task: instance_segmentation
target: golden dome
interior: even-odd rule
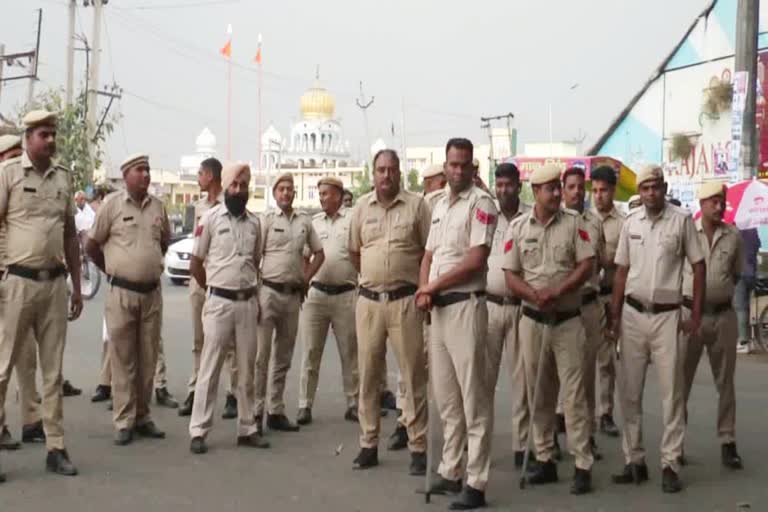
[[[300,103],[300,111],[304,119],[329,119],[333,118],[335,110],[335,99],[327,90],[320,85],[319,80],[316,80],[314,85],[301,96]]]

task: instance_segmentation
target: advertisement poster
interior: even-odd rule
[[[746,100],[748,76],[748,72],[744,71],[734,72],[733,79],[732,122],[731,123],[731,145],[730,149],[731,161],[729,168],[729,181],[732,183],[738,181],[740,173],[741,144],[743,119]]]

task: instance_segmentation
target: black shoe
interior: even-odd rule
[[[46,466],[47,470],[61,475],[70,476],[77,475],[77,470],[71,462],[66,450],[56,449],[47,452]]]
[[[514,451],[514,464],[516,469],[521,469],[524,463],[525,451]],[[535,460],[535,455],[533,452],[529,452],[529,467]]]
[[[91,402],[100,402],[105,401],[111,398],[111,386],[98,385],[93,394],[91,398]]]
[[[72,385],[69,380],[64,380],[62,387],[62,392],[64,397],[78,396],[82,394],[82,389],[77,388]]]
[[[662,480],[662,489],[664,493],[676,493],[682,490],[682,484],[677,474],[670,467],[666,467],[663,469]]]
[[[376,466],[379,464],[378,459],[378,448],[361,448],[360,452],[353,462],[353,468],[361,470],[371,468]]]
[[[232,394],[227,394],[226,399],[224,410],[222,414],[222,419],[233,419],[238,417],[237,398]]]
[[[562,451],[559,444],[558,436],[556,433],[554,436],[553,457],[556,461],[561,461],[563,456]]]
[[[564,414],[556,414],[556,434],[565,434],[566,432],[566,423],[565,419]]]
[[[414,476],[423,476],[426,474],[427,466],[426,453],[422,452],[411,452],[411,460],[409,468],[409,475]]]
[[[542,484],[558,482],[557,465],[551,460],[545,462],[541,462],[528,474],[528,482],[531,484]]]
[[[600,429],[602,433],[608,436],[613,437],[618,437],[620,432],[613,419],[612,415],[608,414],[603,414],[600,419]]]
[[[621,473],[612,475],[612,481],[616,484],[630,484],[634,483],[639,485],[649,479],[647,465],[643,462],[639,464],[626,464]]]
[[[386,390],[381,393],[380,398],[380,408],[388,410],[397,410],[396,396],[389,390]]]
[[[246,436],[238,436],[237,441],[237,446],[245,446],[255,448],[265,449],[270,447],[270,443],[262,438],[261,434],[254,432],[253,434]]]
[[[742,459],[737,452],[735,441],[730,443],[726,443],[721,446],[721,457],[722,463],[725,467],[738,470],[743,469]]]
[[[296,420],[297,424],[302,425],[306,425],[311,424],[313,420],[311,410],[310,408],[300,408],[297,414],[297,418]]]
[[[344,420],[352,422],[359,423],[358,408],[357,406],[351,406],[347,408],[347,409],[344,415]]]
[[[299,426],[294,424],[283,414],[267,414],[267,426],[272,430],[287,432],[296,432],[300,430]]]
[[[30,443],[45,442],[46,438],[43,426],[42,419],[36,422],[22,427],[22,442],[26,443]]]
[[[571,487],[570,493],[574,495],[582,495],[591,492],[592,488],[591,483],[591,471],[575,468],[574,477]]]
[[[157,404],[160,406],[174,409],[179,407],[178,403],[168,391],[165,387],[161,388],[157,388],[155,391],[156,399]]]
[[[130,444],[133,440],[133,432],[129,429],[120,429],[115,435],[114,444],[120,446],[124,446]]]
[[[193,437],[190,443],[190,451],[194,454],[205,454],[208,450],[204,437],[196,436],[198,437]]]
[[[182,405],[178,410],[178,415],[183,417],[191,415],[193,407],[194,397],[194,392],[190,392]]]
[[[398,422],[396,428],[393,434],[389,437],[388,444],[388,449],[393,451],[400,450],[407,448],[408,444],[408,437],[407,428],[399,423]]]
[[[485,495],[484,491],[477,490],[470,486],[466,485],[457,501],[453,502],[449,505],[449,510],[470,510],[484,507],[486,506]]]
[[[449,494],[454,495],[459,494],[462,490],[462,483],[461,479],[453,481],[440,476],[439,476],[437,481],[432,484],[430,488],[430,493],[437,495],[445,495]]]
[[[5,450],[18,450],[21,446],[21,442],[14,440],[7,426],[3,426],[0,435],[0,449]]]
[[[590,438],[589,442],[591,450],[594,460],[599,461],[603,459],[603,455],[599,452],[595,440],[593,436],[590,436]]]
[[[135,432],[142,437],[158,439],[162,439],[166,437],[166,433],[158,429],[154,422],[150,421],[139,426],[138,424],[135,428]]]

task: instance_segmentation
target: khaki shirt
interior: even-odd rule
[[[42,172],[37,172],[25,151],[20,157],[11,159],[0,164],[0,221],[4,222],[6,238],[5,265],[16,264],[38,269],[48,269],[64,265],[64,226],[66,217],[74,218],[73,188],[70,173],[64,168],[53,164]]]
[[[691,215],[683,209],[667,203],[657,219],[653,220],[647,215],[645,206],[631,211],[626,217],[620,237],[615,260],[615,264],[629,267],[625,293],[647,303],[673,304],[681,302],[681,292],[683,265],[686,258],[691,265],[704,260],[704,254],[698,239]]]
[[[268,211],[263,214],[261,225],[261,237],[263,258],[261,271],[263,279],[270,281],[288,284],[299,285],[303,283],[304,277],[304,267],[303,248],[306,243],[313,254],[323,249],[322,244],[313,226],[311,217],[304,212],[293,210],[289,218],[279,207]]]
[[[491,249],[498,216],[498,212],[491,196],[481,189],[473,186],[452,198],[449,192],[437,202],[433,211],[431,227],[425,250],[432,252],[432,262],[430,270],[429,280],[433,281],[457,267],[473,247],[485,246]],[[442,291],[446,293],[458,291],[465,292],[485,291],[486,287],[487,265],[484,271],[475,273],[468,281]]]
[[[348,209],[342,207],[334,217],[329,217],[324,211],[313,216],[312,224],[322,244],[325,258],[323,263],[312,280],[320,283],[334,285],[357,284],[357,272],[350,259],[349,250],[350,227],[352,219],[352,212]]]
[[[711,247],[703,229],[701,219],[697,219],[694,223],[702,249],[705,255],[706,271],[706,288],[705,299],[707,304],[714,305],[732,301],[735,285],[743,266],[743,242],[740,232],[736,227],[724,223],[717,227],[713,237]],[[691,265],[687,263],[684,267],[683,282],[683,295],[689,297],[693,296],[693,274]]]
[[[430,223],[430,211],[422,196],[401,189],[391,204],[386,208],[378,201],[375,190],[361,197],[352,215],[349,250],[360,254],[361,262],[360,285],[378,292],[392,290],[405,285],[417,285],[419,281],[420,264],[429,233]]]
[[[223,192],[219,197],[214,199],[212,202],[208,200],[210,198],[202,198],[195,202],[194,207],[194,222],[193,233],[196,233],[200,220],[205,213],[215,206],[223,201]],[[199,284],[197,283],[196,279],[191,278],[189,282],[189,294],[204,293],[204,290],[200,288]]]
[[[533,209],[528,213],[524,214],[513,221],[508,231],[511,236],[505,243],[505,258],[502,268],[520,275],[532,287],[537,290],[558,285],[570,275],[580,262],[595,256],[586,227],[580,215],[569,209],[560,209],[545,225],[537,222]],[[563,311],[576,309],[581,306],[581,292],[577,290],[559,298],[555,306],[556,310]]]
[[[600,282],[600,286],[604,288],[612,288],[615,274],[615,266],[614,261],[621,231],[623,225],[625,220],[625,214],[620,211],[615,207],[607,214],[602,214],[593,208],[592,212],[602,219],[603,234],[605,243],[605,251],[602,257],[601,267],[603,268]]]
[[[601,262],[604,257],[605,249],[605,242],[602,223],[600,217],[590,210],[585,210],[581,215],[586,230],[589,235],[590,243],[595,253],[595,260],[591,277],[587,281],[582,288],[582,294],[595,291],[599,292],[600,286],[600,274]]]
[[[490,254],[488,260],[488,270],[486,291],[490,294],[506,297],[514,296],[507,286],[503,268],[505,243],[508,239],[507,232],[513,220],[530,211],[530,206],[526,205],[521,202],[517,212],[511,219],[507,219],[505,215],[500,212],[499,214]]]
[[[122,190],[109,195],[99,209],[88,236],[100,245],[104,253],[107,274],[134,282],[145,283],[157,282],[163,271],[163,255],[162,246],[168,243],[170,235],[169,223],[163,203],[155,196],[147,195],[140,204],[134,201],[126,191]]]
[[[448,193],[448,185],[442,189],[436,190],[429,193],[424,196],[425,202],[426,202],[430,212],[434,212],[434,208],[438,201]]]
[[[209,209],[200,220],[195,232],[195,238],[192,254],[204,261],[207,285],[232,290],[242,290],[256,285],[258,264],[261,258],[261,234],[260,221],[256,215],[246,210],[245,214],[238,218],[234,218],[223,204],[219,204]]]

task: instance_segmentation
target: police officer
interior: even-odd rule
[[[661,167],[648,164],[637,173],[638,189],[643,205],[630,212],[623,226],[615,259],[617,267],[611,306],[612,313],[610,335],[620,343],[620,392],[625,423],[623,447],[626,464],[623,471],[612,478],[616,484],[639,483],[648,479],[648,473],[642,441],[642,399],[647,367],[652,358],[658,374],[662,406],[664,428],[661,442],[662,488],[664,492],[679,492],[682,487],[678,476],[685,430],[683,365],[685,352],[685,337],[678,334],[681,330],[686,334],[698,331],[701,321],[706,272],[703,254],[690,213],[665,202],[666,187]],[[682,281],[683,264],[686,259],[693,266],[691,315],[687,321],[681,321]]]
[[[506,349],[508,368],[511,382],[512,422],[512,442],[515,455],[514,463],[517,468],[522,466],[530,428],[530,417],[526,391],[525,375],[517,328],[520,312],[520,298],[513,295],[506,285],[503,267],[505,245],[508,239],[506,235],[509,226],[514,219],[531,209],[519,200],[521,187],[519,170],[513,163],[503,163],[495,170],[495,189],[499,214],[488,263],[486,294],[488,313],[488,329],[487,342],[489,369],[489,391],[492,405],[503,353]]]
[[[357,338],[355,330],[355,314],[354,307],[356,298],[357,272],[350,259],[349,252],[349,234],[352,212],[342,206],[343,183],[336,177],[326,177],[318,180],[319,198],[323,211],[313,217],[312,224],[322,243],[325,260],[313,280],[300,316],[304,343],[304,350],[299,393],[299,408],[297,423],[303,426],[312,422],[312,408],[317,389],[320,365],[329,327],[333,328],[341,363],[342,383],[346,401],[345,420],[358,422],[358,395],[359,381],[357,359]]]
[[[270,444],[262,439],[253,414],[254,393],[253,376],[257,345],[256,323],[260,313],[257,292],[257,271],[261,257],[260,224],[258,217],[247,210],[246,205],[249,198],[250,169],[246,163],[229,163],[222,173],[222,184],[224,191],[224,203],[213,206],[199,221],[195,231],[195,240],[190,268],[193,277],[208,295],[203,310],[203,322],[205,338],[195,391],[193,409],[189,430],[191,438],[190,450],[197,455],[207,452],[205,440],[211,429],[220,373],[225,354],[231,353],[233,341],[237,356],[238,432],[237,445],[255,448],[267,448]]]
[[[591,172],[590,179],[592,186],[592,212],[601,219],[605,246],[600,263],[602,270],[600,277],[600,302],[608,318],[610,303],[616,266],[614,260],[620,234],[625,216],[615,205],[614,201],[617,179],[615,169],[602,165]],[[615,355],[615,344],[603,331],[597,353],[597,375],[599,386],[599,428],[605,435],[616,437],[620,434],[613,417],[614,395],[616,374]]]
[[[532,429],[538,463],[528,479],[533,485],[558,481],[557,469],[553,459],[555,413],[559,381],[563,391],[563,402],[569,449],[576,461],[571,494],[582,494],[591,491],[591,469],[593,458],[589,443],[590,428],[583,379],[584,330],[580,316],[581,296],[580,290],[593,271],[595,255],[588,232],[580,216],[574,211],[561,208],[560,168],[553,165],[545,165],[535,170],[530,176],[535,202],[534,210],[515,219],[508,232],[510,236],[505,246],[506,258],[503,266],[509,289],[523,300],[522,313],[518,328],[532,417]]]
[[[32,111],[23,117],[26,149],[18,159],[12,159],[0,165],[0,222],[6,226],[6,271],[0,289],[3,312],[3,334],[0,338],[0,397],[5,397],[10,374],[20,353],[20,345],[32,341],[29,332],[34,331],[43,379],[42,405],[47,454],[46,466],[49,471],[64,475],[74,475],[78,472],[71,462],[64,445],[62,410],[62,362],[67,326],[67,289],[65,275],[68,267],[72,277],[69,316],[76,319],[82,311],[82,298],[80,290],[80,249],[75,227],[72,178],[66,169],[51,162],[56,150],[56,114],[45,111]],[[0,418],[0,424],[5,424],[4,417]],[[4,416],[4,407],[0,412]]]
[[[192,311],[194,332],[193,345],[193,371],[188,384],[188,395],[184,403],[178,412],[179,416],[187,416],[191,414],[197,377],[200,366],[200,359],[204,340],[202,320],[202,311],[205,300],[205,290],[198,285],[196,279],[191,279],[189,284],[190,300]],[[221,202],[222,188],[222,164],[216,158],[208,158],[201,162],[198,172],[198,182],[201,192],[206,193],[206,197],[200,199],[194,204],[195,231],[203,214]],[[226,400],[222,418],[227,419],[236,418],[238,414],[237,403],[234,392],[237,386],[237,367],[234,352],[231,350],[227,352],[226,361],[230,378],[225,381],[226,387]]]
[[[423,179],[422,183],[423,189],[423,193],[426,198],[434,197],[434,193],[438,191],[443,191],[447,183],[443,164],[433,164],[423,171],[422,175]]]
[[[426,472],[426,440],[427,418],[426,390],[427,380],[423,336],[424,313],[416,308],[415,300],[420,264],[429,231],[430,215],[423,198],[400,188],[400,160],[394,150],[381,150],[374,156],[373,165],[374,190],[359,199],[352,218],[349,250],[353,263],[360,273],[359,296],[356,307],[356,324],[358,339],[358,357],[360,377],[359,418],[361,428],[360,451],[354,462],[355,469],[366,469],[378,465],[378,446],[380,427],[379,399],[387,338],[395,352],[406,390],[406,398],[403,411],[408,432],[408,446],[411,453],[410,473],[416,476]]]
[[[293,176],[288,172],[277,177],[272,190],[278,207],[268,211],[263,215],[261,227],[261,238],[263,253],[261,273],[262,285],[259,291],[259,303],[262,308],[258,329],[258,350],[256,360],[256,390],[255,415],[260,429],[264,411],[267,386],[267,377],[269,372],[270,395],[267,407],[267,425],[271,430],[286,431],[298,431],[299,427],[291,422],[285,414],[284,393],[286,376],[290,368],[297,333],[299,310],[310,281],[324,261],[323,247],[312,224],[312,219],[308,214],[294,210],[292,205],[295,195]],[[309,245],[312,260],[304,270],[303,247]]]
[[[726,206],[726,186],[721,182],[706,182],[699,188],[698,195],[702,217],[694,222],[700,244],[705,254],[706,272],[706,295],[700,329],[692,333],[688,340],[684,366],[685,382],[685,400],[687,404],[702,351],[706,348],[719,398],[717,420],[718,437],[721,443],[721,459],[724,466],[733,469],[742,469],[742,461],[736,449],[735,436],[735,401],[734,376],[738,335],[736,315],[732,305],[734,289],[743,265],[743,244],[741,234],[736,227],[724,223],[722,219]],[[683,277],[683,320],[689,317],[693,300],[693,276],[690,265],[685,265]]]
[[[473,145],[468,139],[456,138],[447,142],[445,169],[449,190],[435,205],[431,227],[421,268],[417,304],[421,310],[431,311],[430,346],[429,350],[434,392],[443,428],[444,442],[441,462],[438,471],[440,478],[433,486],[433,492],[458,492],[462,485],[464,445],[468,445],[465,486],[459,500],[451,504],[450,510],[467,510],[485,506],[485,493],[490,465],[490,450],[493,420],[493,408],[490,402],[486,338],[488,318],[485,296],[487,265],[497,221],[497,210],[490,195],[473,184],[474,170],[472,165]]]
[[[141,153],[127,158],[120,166],[126,189],[109,195],[98,211],[86,245],[87,254],[106,273],[110,286],[105,308],[105,315],[110,343],[110,365],[112,370],[115,437],[114,443],[121,446],[132,443],[134,433],[147,438],[165,438],[165,433],[158,429],[150,415],[150,405],[160,337],[163,303],[159,280],[163,270],[162,258],[167,249],[170,233],[166,211],[160,199],[149,194],[150,174],[149,157]]]
[[[350,209],[354,207],[354,197],[352,192],[351,191],[347,189],[343,189],[343,206]]]

